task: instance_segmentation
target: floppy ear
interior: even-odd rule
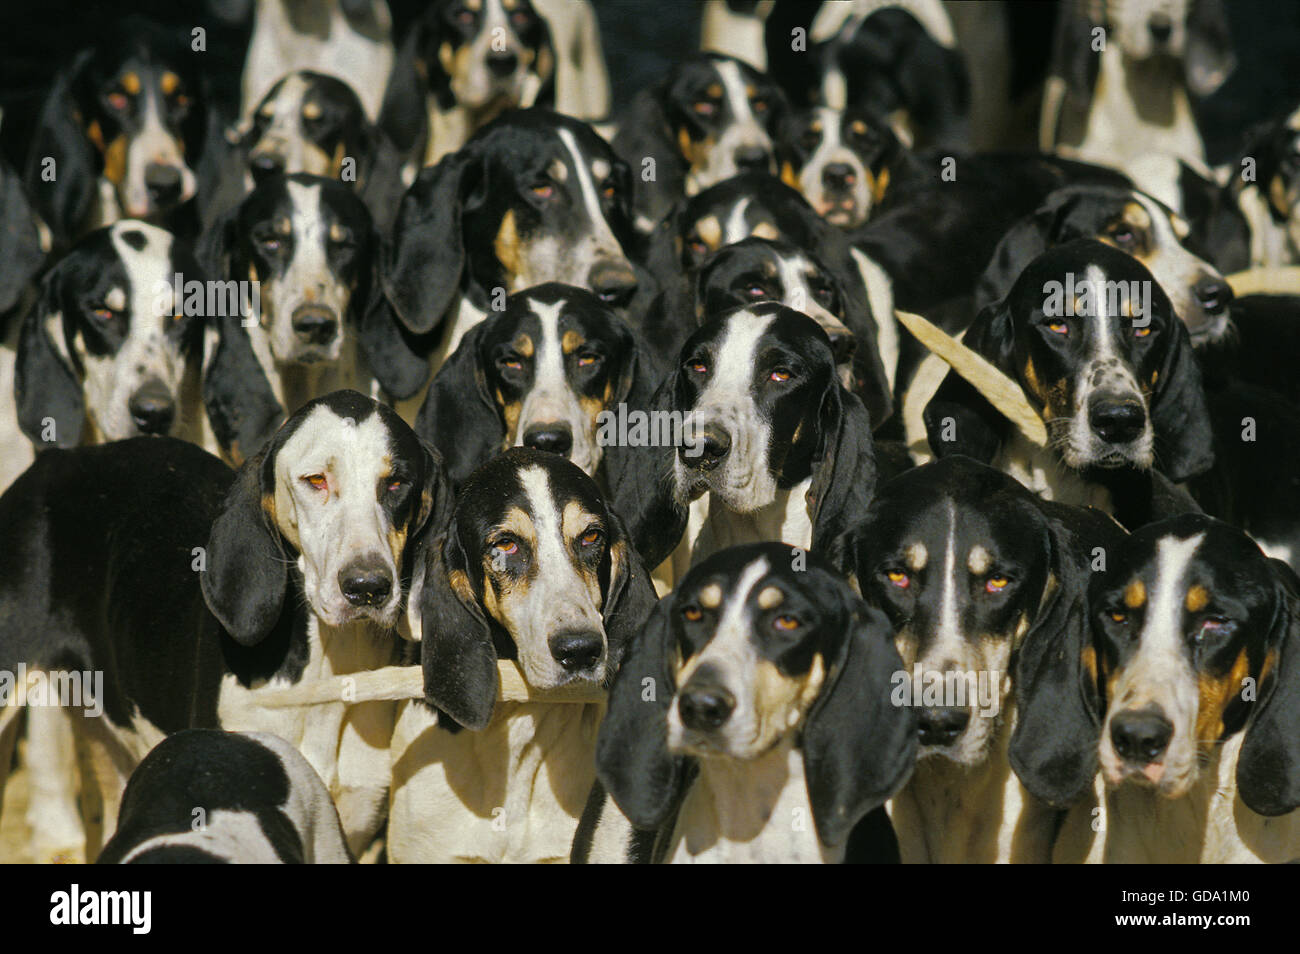
[[[602,616],[606,635],[611,671],[618,666],[627,647],[645,623],[657,601],[655,589],[640,557],[632,547],[626,531],[616,513],[609,511],[610,539],[604,568],[605,592],[602,609]]]
[[[490,723],[498,691],[497,655],[488,621],[471,579],[468,564],[453,517],[444,536],[433,543],[435,555],[427,571],[423,594],[421,654],[424,682],[425,700],[460,726],[473,730],[482,730]]]
[[[1019,646],[1013,677],[1017,716],[1008,758],[1019,779],[1034,796],[1059,809],[1074,801],[1094,777],[1097,767],[1097,752],[1100,730],[1099,701],[1087,600],[1091,545],[1118,544],[1118,530],[1106,531],[1097,516],[1096,534],[1073,534],[1054,519],[1048,518],[1052,577],[1056,585],[1046,597],[1034,622]],[[1093,659],[1091,667],[1084,664],[1085,652]]]
[[[214,350],[204,363],[206,369],[202,383],[202,399],[213,432],[222,448],[237,465],[260,452],[285,418],[285,413],[254,353],[246,331],[238,318],[215,316],[208,319],[216,334]],[[205,348],[211,344],[205,334]]]
[[[1086,104],[1091,101],[1100,63],[1099,53],[1093,49],[1093,30],[1102,26],[1086,15],[1086,4],[1064,4],[1057,11],[1057,22],[1053,47],[1051,72],[1065,80],[1071,95],[1078,97]]]
[[[855,337],[856,347],[851,360],[855,389],[868,411],[873,427],[877,428],[893,414],[893,397],[879,351],[879,327],[870,305],[864,277],[847,241],[832,226],[826,240],[831,243],[832,252],[828,257],[830,271],[839,287],[841,300],[844,305],[844,323]]]
[[[405,327],[416,334],[425,334],[438,327],[460,289],[466,257],[462,232],[462,214],[482,204],[484,168],[473,143],[443,158],[436,166],[424,169],[402,199],[390,242],[386,245],[381,275],[385,294]]]
[[[638,829],[653,830],[664,824],[672,811],[687,758],[669,753],[667,719],[677,689],[672,668],[673,636],[670,617],[673,601],[671,595],[659,601],[641,631],[634,636],[611,687],[607,711],[600,728],[596,749],[596,776],[629,821]]]
[[[1288,813],[1300,805],[1300,735],[1296,728],[1300,723],[1300,584],[1290,566],[1271,560],[1276,577],[1277,609],[1268,641],[1269,649],[1277,654],[1271,684],[1256,706],[1239,754],[1236,773],[1238,793],[1249,808],[1259,814],[1272,817]]]
[[[842,389],[836,380],[823,397],[820,415],[822,444],[818,458],[813,464],[808,500],[812,518],[812,549],[819,552],[865,513],[874,494],[876,483],[876,469],[870,417],[857,396]]]
[[[241,468],[223,502],[221,512],[213,524],[207,547],[207,565],[200,577],[202,591],[208,607],[235,641],[244,646],[256,645],[269,634],[280,616],[286,592],[288,562],[273,515],[274,451],[273,447],[247,461]]]
[[[61,287],[63,268],[57,265],[44,277],[39,297],[28,310],[20,327],[14,371],[16,408],[19,425],[38,452],[50,447],[69,448],[79,445],[85,418],[85,410],[81,384],[50,333],[59,335],[66,347],[66,321],[62,313]],[[47,418],[55,423],[55,441],[51,444],[41,438]]]
[[[44,259],[35,217],[19,178],[6,165],[0,165],[0,317],[16,306],[38,271]]]
[[[224,280],[232,274],[232,266],[231,255],[236,243],[239,202],[222,212],[210,226],[199,236],[194,249],[195,255],[200,265],[208,274]]]
[[[503,418],[488,390],[479,345],[485,329],[493,320],[491,316],[469,330],[462,338],[457,348],[435,375],[417,417],[414,429],[418,435],[438,449],[446,464],[451,484],[459,488],[478,466],[502,451],[506,435]]]
[[[1213,431],[1199,367],[1185,327],[1171,309],[1168,330],[1170,337],[1167,352],[1152,405],[1152,423],[1154,431],[1157,468],[1176,484],[1209,470],[1214,462]]]
[[[1193,0],[1187,19],[1187,39],[1184,59],[1186,83],[1193,94],[1203,97],[1213,94],[1236,68],[1236,59],[1224,6],[1217,0]]]
[[[364,302],[358,302],[353,306],[358,312],[358,338],[370,370],[385,392],[394,400],[404,400],[413,396],[428,379],[430,374],[429,362],[419,343],[398,321],[391,305],[383,294],[379,274],[379,238],[375,235],[373,247],[376,251],[370,280]]]
[[[410,27],[405,40],[397,51],[377,119],[378,126],[400,153],[415,160],[418,165],[422,165],[429,130],[426,103],[429,90],[426,75],[427,65],[423,63],[419,55],[427,27],[422,19]]]
[[[980,310],[1005,298],[1026,266],[1058,239],[1061,221],[1076,205],[1079,193],[1067,189],[1052,192],[1039,208],[1013,225],[999,242],[977,285],[974,300],[976,309]]]
[[[802,736],[806,781],[819,839],[829,847],[845,843],[853,826],[866,814],[883,803],[905,782],[915,763],[917,746],[916,713],[911,707],[894,705],[891,699],[892,675],[904,668],[894,644],[892,630],[884,614],[868,606],[841,583],[849,624],[839,659],[830,664],[826,682],[811,709]]]
[[[936,457],[961,454],[983,463],[991,464],[1010,427],[1010,422],[988,402],[978,390],[955,371],[950,369],[923,412],[928,442]],[[1009,311],[1003,300],[985,309],[977,316],[963,340],[964,344],[981,354],[1014,380],[1019,379],[1012,369],[1014,339]]]
[[[87,219],[97,193],[101,161],[81,124],[82,118],[73,92],[93,56],[93,50],[79,53],[69,68],[58,73],[41,110],[30,146],[25,179],[37,210],[54,235],[56,248],[64,247],[77,237],[78,230]]]

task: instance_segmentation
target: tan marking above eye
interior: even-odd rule
[[[752,236],[772,240],[776,240],[780,237],[779,232],[774,224],[766,221],[757,224],[752,231]]]
[[[312,101],[307,101],[302,108],[302,115],[309,120],[314,120],[320,118],[322,114],[322,109],[319,103]]]
[[[783,591],[777,587],[773,586],[768,586],[759,593],[757,600],[758,607],[763,610],[768,610],[776,607],[782,604],[785,599],[785,595]]]
[[[1206,607],[1209,603],[1210,595],[1207,589],[1203,586],[1199,584],[1194,584],[1187,590],[1186,597],[1186,607],[1189,612],[1198,612]]]
[[[1124,207],[1123,217],[1126,222],[1137,229],[1142,230],[1149,229],[1152,223],[1150,215],[1144,207],[1137,203],[1130,203]]]
[[[292,236],[292,224],[289,218],[280,218],[275,224],[275,232],[282,236]]]
[[[121,75],[119,82],[124,91],[133,96],[138,94],[141,89],[141,83],[139,75],[131,70]]]
[[[527,333],[520,332],[515,338],[512,343],[513,348],[522,356],[526,358],[530,358],[534,355],[535,347],[533,340]]]
[[[721,586],[716,583],[710,583],[701,589],[698,595],[698,600],[700,604],[706,608],[715,609],[720,606],[723,598],[723,591]]]
[[[586,339],[577,331],[573,329],[568,329],[562,334],[561,343],[563,353],[567,355],[572,353],[585,343]]]
[[[719,220],[713,216],[706,216],[697,221],[695,230],[701,239],[711,248],[717,248],[722,239],[722,226]]]
[[[708,86],[705,91],[708,96],[712,98],[721,98],[723,91],[721,84],[713,83]]]
[[[1131,609],[1139,608],[1145,604],[1147,597],[1145,586],[1142,580],[1138,579],[1133,579],[1125,588],[1123,592],[1123,600],[1125,605]]]
[[[603,159],[597,159],[592,162],[591,169],[593,178],[598,181],[605,179],[612,172],[612,168],[609,162]]]
[[[346,230],[338,223],[334,223],[330,225],[329,234],[329,238],[333,241],[338,242],[343,241],[346,237]]]
[[[928,559],[928,551],[924,544],[919,542],[915,542],[907,547],[904,553],[904,556],[907,566],[915,572],[924,568]]]
[[[865,122],[861,120],[855,120],[850,123],[850,128],[853,133],[861,135],[866,133],[868,128]]]
[[[160,77],[160,87],[163,94],[169,96],[173,94],[179,86],[180,82],[179,76],[173,72],[167,71]]]
[[[981,575],[987,572],[992,562],[992,558],[988,551],[982,546],[977,545],[971,549],[968,558],[968,567],[972,574]]]
[[[554,159],[547,167],[547,174],[557,182],[562,183],[567,182],[568,172],[568,167],[561,159]]]

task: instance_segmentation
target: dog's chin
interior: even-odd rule
[[[326,605],[319,605],[315,599],[311,600],[311,609],[320,619],[330,626],[339,627],[366,620],[383,628],[393,628],[397,625],[400,600],[391,600],[382,606],[354,606],[341,598]]]
[[[1081,449],[1072,444],[1066,448],[1062,456],[1066,465],[1077,471],[1100,470],[1115,470],[1129,468],[1148,471],[1154,464],[1149,440],[1141,437],[1137,440],[1123,445],[1106,444],[1098,440],[1093,442],[1091,446]]]

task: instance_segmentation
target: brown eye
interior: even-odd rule
[[[1117,623],[1125,623],[1127,620],[1127,615],[1119,612],[1111,612],[1110,616],[1112,620]]]
[[[1151,334],[1151,328],[1147,326],[1134,327],[1134,336],[1140,338],[1145,338]]]
[[[1069,330],[1067,322],[1059,321],[1051,321],[1046,324],[1047,329],[1055,334],[1067,335]]]
[[[129,104],[129,99],[127,95],[119,92],[111,93],[107,98],[110,107],[119,111],[125,110]]]
[[[716,108],[714,104],[706,100],[701,100],[694,103],[692,107],[693,111],[698,115],[706,117],[714,115]]]
[[[388,483],[388,490],[391,492],[396,492],[404,485],[404,481],[395,478]]]
[[[768,101],[759,99],[752,102],[752,108],[755,113],[759,114],[763,114],[767,112],[769,108]]]
[[[550,183],[539,183],[532,186],[530,191],[539,198],[548,199],[554,194],[554,186]]]
[[[319,490],[324,490],[327,486],[327,479],[325,475],[321,474],[312,474],[301,478],[314,489]]]
[[[493,547],[497,552],[507,555],[512,555],[519,551],[517,542],[509,538],[502,538],[494,543]]]
[[[116,316],[116,312],[106,307],[99,307],[92,310],[92,316],[99,321],[104,322],[110,321]]]
[[[886,574],[889,581],[894,585],[900,588],[907,588],[910,584],[910,580],[907,574],[900,570],[889,570]]]
[[[702,619],[703,613],[698,607],[693,606],[689,606],[683,609],[683,616],[687,621],[696,622]]]
[[[800,624],[798,619],[789,615],[781,615],[776,617],[773,622],[774,627],[780,630],[789,631],[798,628]]]
[[[986,581],[985,587],[987,592],[992,593],[1000,592],[1006,588],[1010,581],[1007,577],[999,575],[990,577]]]
[[[601,191],[602,196],[608,199],[612,199],[615,195],[615,187],[611,184],[606,184]]]
[[[581,536],[580,540],[583,546],[592,546],[598,543],[602,538],[602,532],[596,528],[590,528]]]
[[[787,381],[791,378],[791,373],[788,369],[782,368],[776,368],[770,374],[770,380],[780,383],[783,383]]]
[[[587,355],[580,355],[578,359],[578,365],[581,367],[587,367],[595,364],[598,360],[595,355],[585,354]]]
[[[500,359],[499,365],[501,368],[511,370],[520,370],[522,367],[522,362],[519,358],[512,357]]]
[[[702,361],[692,361],[687,363],[687,367],[691,372],[702,374],[708,371],[707,365]]]

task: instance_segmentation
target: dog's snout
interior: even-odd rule
[[[1110,399],[1102,398],[1092,402],[1089,408],[1089,421],[1092,428],[1105,442],[1116,444],[1128,443],[1138,438],[1144,429],[1146,420],[1145,408],[1141,402],[1130,398],[1120,399]]]
[[[169,431],[175,415],[175,401],[165,385],[159,379],[150,379],[131,395],[128,406],[133,422],[142,434],[165,434]]]
[[[518,57],[513,51],[492,52],[487,58],[487,64],[491,72],[498,78],[504,78],[513,74],[518,66]]]
[[[1197,301],[1207,313],[1214,315],[1226,312],[1233,297],[1232,289],[1225,280],[1217,277],[1205,276],[1195,283],[1193,290]]]
[[[285,168],[285,158],[279,154],[267,152],[253,156],[249,162],[250,168],[254,181],[259,184],[266,179],[283,172]]]
[[[1149,708],[1141,710],[1132,710],[1119,713],[1112,718],[1111,729],[1111,740],[1117,754],[1125,761],[1141,765],[1157,762],[1167,749],[1173,734],[1173,727],[1160,708]]]
[[[847,163],[831,163],[824,168],[822,177],[824,186],[828,189],[835,190],[846,190],[855,184],[856,177],[853,168]]]
[[[338,319],[331,309],[317,305],[303,305],[294,310],[291,321],[295,334],[306,343],[321,345],[330,343],[335,336],[338,326]]]
[[[599,661],[603,650],[603,641],[600,634],[592,631],[558,633],[550,638],[548,643],[551,654],[566,672],[580,672],[593,669]]]
[[[735,700],[731,693],[722,687],[711,684],[693,684],[687,686],[679,695],[678,706],[682,723],[688,728],[699,731],[713,731],[722,726],[730,717],[735,708]]]
[[[856,340],[852,332],[845,328],[826,328],[835,362],[839,364],[847,362],[853,355],[856,345]]]
[[[919,738],[921,745],[934,746],[948,746],[953,744],[968,726],[971,714],[969,709],[958,707],[927,707],[920,710],[918,718]]]
[[[1167,15],[1158,13],[1152,15],[1148,22],[1148,28],[1152,38],[1158,46],[1168,42],[1172,34],[1172,22]]]
[[[523,438],[524,446],[566,457],[573,447],[573,434],[569,424],[561,422],[535,425],[527,429]]]
[[[145,165],[144,180],[151,199],[155,204],[164,205],[172,203],[179,199],[182,189],[182,174],[180,169],[173,165],[154,162]]]
[[[724,429],[715,424],[709,423],[702,428],[693,446],[683,446],[678,453],[688,465],[708,470],[712,469],[722,462],[730,452],[732,443],[730,434]]]
[[[736,149],[734,156],[735,165],[741,171],[765,171],[770,168],[771,154],[767,149],[761,146],[743,146]]]
[[[340,590],[346,600],[353,606],[372,606],[385,604],[391,593],[393,581],[386,567],[379,560],[363,560],[349,564],[338,573],[338,581]]]
[[[588,276],[588,283],[597,296],[608,304],[622,304],[631,298],[637,287],[637,278],[629,263],[605,260],[595,265]]]

